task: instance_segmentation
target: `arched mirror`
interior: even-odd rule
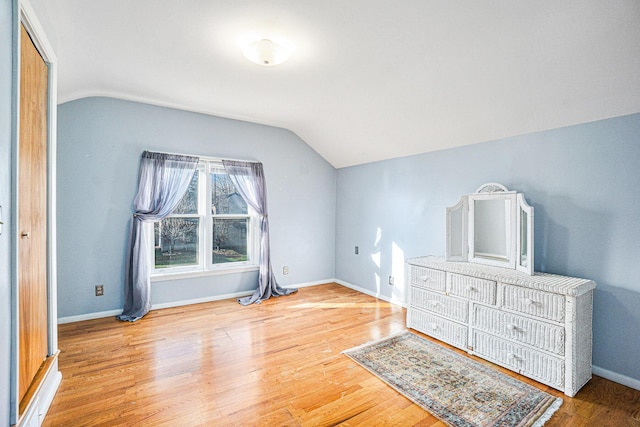
[[[526,203],[523,194],[508,190],[505,186],[495,183],[488,183],[480,187],[475,193],[463,196],[457,204],[447,209],[447,238],[446,259],[450,261],[464,261],[520,270],[529,274],[534,274],[533,265],[533,208]]]

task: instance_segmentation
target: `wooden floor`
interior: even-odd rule
[[[342,354],[343,350],[405,330],[405,310],[335,284],[302,288],[298,293],[245,308],[230,300],[153,311],[137,323],[125,323],[109,318],[59,325],[60,367],[64,380],[44,421],[45,426],[311,426],[319,425],[368,426],[445,426],[441,422],[405,398]],[[501,370],[564,399],[564,403],[545,427],[586,426],[640,426],[640,392],[595,376],[573,399],[549,388],[497,367]]]

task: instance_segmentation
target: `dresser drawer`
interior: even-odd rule
[[[410,266],[410,284],[416,286],[423,288],[437,290],[445,292],[445,272],[417,266]]]
[[[468,276],[451,273],[447,275],[448,289],[450,294],[493,305],[496,303],[496,282],[492,281]]]
[[[468,323],[468,313],[469,303],[465,300],[459,299],[423,289],[415,287],[411,287],[410,304],[423,310],[435,313],[459,322]]]
[[[511,313],[480,305],[474,305],[473,310],[473,319],[471,323],[476,328],[489,333],[530,345],[536,348],[560,355],[564,355],[564,348],[565,334],[564,327],[555,325],[521,316]]]
[[[411,307],[407,312],[407,326],[440,340],[462,349],[467,349],[467,336],[468,330],[466,326],[457,323],[443,318],[434,314],[422,311]]]
[[[478,331],[474,331],[473,336],[474,351],[479,356],[495,362],[506,367],[538,381],[556,388],[564,389],[564,362],[563,360],[509,341]]]
[[[545,292],[512,285],[503,285],[503,293],[502,306],[507,309],[559,322],[563,322],[565,318],[565,297],[562,295]]]

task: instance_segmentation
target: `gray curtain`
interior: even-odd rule
[[[130,234],[125,267],[124,302],[123,314],[116,316],[118,320],[134,322],[143,317],[151,309],[150,284],[150,275],[151,267],[150,262],[153,258],[151,243],[153,230],[143,224],[161,220],[171,213],[176,207],[186,191],[196,169],[199,159],[198,157],[149,152],[144,151],[141,158],[138,188],[138,192],[134,201],[135,212],[131,220]]]
[[[269,229],[267,209],[266,188],[262,163],[222,160],[226,172],[247,204],[251,206],[259,215],[261,232],[260,243],[259,268],[259,277],[258,288],[250,297],[238,298],[238,302],[243,305],[248,305],[254,303],[259,303],[270,298],[294,293],[298,289],[286,289],[279,286],[273,272],[270,259]]]

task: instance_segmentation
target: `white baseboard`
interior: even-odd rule
[[[244,291],[235,293],[212,296],[201,298],[188,300],[176,301],[152,305],[152,310],[168,308],[181,306],[202,303],[222,300],[229,299],[233,299],[242,297],[252,295],[254,291]],[[326,281],[317,281],[315,282],[309,282],[285,286],[281,286],[284,288],[299,288],[319,285],[329,283]]]
[[[640,391],[640,380],[628,377],[624,375],[601,368],[596,366],[592,366],[592,373],[599,376],[609,380],[626,386]]]
[[[402,307],[406,307],[406,302],[398,299],[388,297],[379,293],[376,293],[367,289],[357,286],[341,280],[335,279],[333,280],[337,283],[348,288],[355,290],[362,293],[376,298]]]
[[[62,379],[62,375],[58,368],[58,361],[56,360],[50,369],[33,399],[33,403],[32,404],[24,415],[22,420],[21,425],[26,426],[41,426],[59,387]]]
[[[254,291],[242,291],[244,292],[239,292],[227,294],[211,296],[201,298],[186,300],[177,301],[173,301],[165,303],[153,304],[151,310],[155,310],[160,309],[176,307],[195,304],[210,302],[228,299],[233,299],[246,296],[253,294]]]
[[[311,282],[307,282],[291,285],[281,286],[284,288],[300,288],[314,286],[332,283],[336,282],[336,278],[333,278],[329,279]]]
[[[153,304],[151,310],[161,309],[181,306],[215,301],[227,299],[233,299],[246,296],[253,294],[254,291],[244,291],[241,292],[219,295],[187,300],[175,301],[165,303]],[[70,323],[101,318],[112,317],[122,314],[122,309],[117,310],[112,310],[58,318],[58,324]],[[306,282],[294,285],[282,286],[285,288],[299,288],[319,285],[334,282],[336,279],[328,279],[323,281]]]

